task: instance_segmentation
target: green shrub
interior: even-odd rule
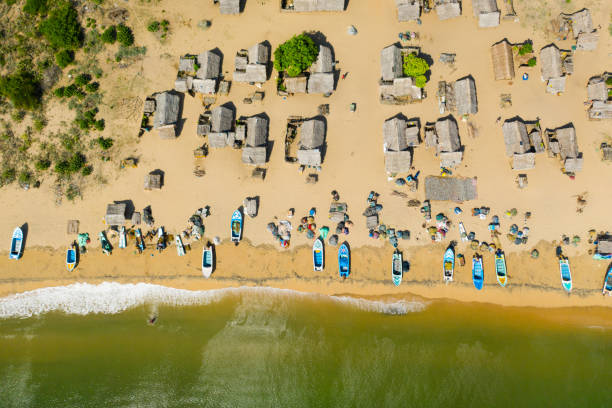
[[[128,27],[122,24],[121,24],[117,26],[117,41],[122,45],[126,47],[133,45],[134,41],[134,37],[131,29]]]
[[[68,163],[69,163],[69,169],[71,173],[75,173],[79,171],[84,167],[86,160],[85,161],[85,156],[80,153],[75,153],[70,159]]]
[[[606,81],[606,85],[611,86],[612,86],[612,76],[611,76],[607,78]]]
[[[99,88],[99,83],[97,82],[91,82],[93,83],[88,83],[85,88],[87,92],[92,93],[97,92]]]
[[[81,195],[79,187],[74,184],[70,184],[67,189],[65,194],[66,198],[70,201],[74,201],[73,200]]]
[[[91,80],[91,76],[88,74],[80,74],[75,78],[74,83],[79,87],[83,86],[90,82]]]
[[[117,32],[116,27],[113,25],[106,28],[106,30],[102,33],[101,38],[104,43],[114,44],[117,39]]]
[[[108,150],[109,149],[113,146],[114,142],[113,139],[109,138],[99,137],[97,140],[98,145],[104,150]]]
[[[3,184],[9,184],[16,180],[16,172],[14,168],[6,168],[8,169],[4,169],[0,175],[0,182]]]
[[[40,26],[40,30],[45,37],[54,48],[59,49],[76,49],[80,47],[83,39],[82,28],[78,20],[77,12],[70,2],[63,2],[51,12],[49,17],[42,22]]]
[[[404,55],[403,68],[403,72],[406,76],[414,78],[418,78],[419,76],[423,76],[428,72],[430,68],[427,62],[422,57],[418,57],[416,53],[411,53],[405,56]]]
[[[160,27],[160,23],[158,21],[154,21],[148,24],[147,29],[150,32],[155,32],[159,31]]]
[[[67,160],[62,160],[58,162],[57,162],[54,167],[54,171],[60,175],[66,175],[70,174],[70,166]]]
[[[38,118],[33,121],[33,125],[34,129],[38,132],[42,131],[42,130],[46,125],[46,121],[43,119]]]
[[[51,165],[51,161],[47,159],[40,159],[35,162],[35,168],[40,171],[43,171],[48,169]]]
[[[23,10],[27,13],[33,15],[46,13],[48,10],[47,4],[47,0],[27,0],[25,5],[24,6]]]
[[[0,78],[0,94],[9,99],[17,109],[33,110],[40,107],[41,103],[42,90],[39,82],[32,72],[21,70],[12,75]]]
[[[136,46],[129,47],[120,46],[118,51],[115,55],[115,60],[118,62],[125,58],[132,58],[147,54],[146,53],[147,49],[145,46],[140,47]]]
[[[88,165],[84,167],[83,167],[82,171],[82,175],[85,176],[91,175],[93,172],[93,166],[89,165]]]
[[[95,121],[93,125],[96,130],[101,131],[105,129],[105,121],[102,119],[98,119],[100,120]]]
[[[63,69],[64,68],[73,62],[74,62],[74,52],[70,50],[61,50],[55,54],[55,59],[58,66]]]
[[[64,88],[64,97],[70,98],[70,97],[74,96],[79,92],[78,87],[74,84],[72,84]]]
[[[537,58],[533,57],[531,58],[527,61],[527,65],[530,67],[532,67],[536,65],[536,59]]]
[[[32,180],[32,176],[30,172],[26,170],[22,171],[21,171],[18,178],[19,184],[24,185],[28,185],[30,184]]]
[[[528,54],[533,52],[533,46],[531,42],[526,42],[520,46],[519,49],[519,55],[523,55]]]
[[[17,123],[21,123],[25,117],[25,112],[21,110],[17,110],[11,113],[11,119],[12,121]]]
[[[165,20],[162,20],[160,24],[163,31],[166,32],[168,31],[169,27],[169,21],[164,19]]]
[[[310,37],[303,33],[292,38],[279,46],[274,52],[274,66],[279,72],[284,71],[290,76],[293,77],[298,75],[308,68],[315,62],[318,55],[318,48]]]
[[[426,84],[427,80],[425,76],[424,75],[420,75],[415,78],[415,86],[416,86],[420,88],[424,88]]]
[[[61,98],[63,98],[65,95],[65,87],[59,87],[55,89],[54,89],[53,93],[56,97]]]

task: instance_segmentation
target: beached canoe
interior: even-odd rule
[[[177,251],[178,256],[184,256],[185,254],[185,248],[182,241],[181,237],[177,234],[175,237],[175,244]]]
[[[202,258],[202,273],[205,278],[209,278],[213,271],[214,265],[214,252],[212,246],[208,245],[203,249]]]
[[[23,239],[23,232],[20,227],[16,227],[12,235],[10,249],[9,258],[17,260],[21,258],[22,253]]]
[[[568,258],[560,255],[559,260],[559,264],[562,283],[564,289],[569,293],[572,288],[572,281],[570,267]]]
[[[403,274],[403,264],[402,253],[396,249],[392,257],[392,280],[395,286],[400,286],[402,280]]]
[[[68,271],[69,272],[73,271],[76,266],[77,256],[77,255],[74,243],[67,251],[66,254],[66,267]]]
[[[313,252],[313,265],[314,271],[322,271],[324,268],[324,248],[323,241],[321,237],[314,240],[312,254]]]
[[[505,255],[501,249],[498,249],[495,255],[495,264],[497,279],[498,283],[503,287],[505,287],[507,282],[507,272],[506,268]]]
[[[101,231],[99,234],[99,238],[101,243],[101,247],[104,254],[109,255],[113,254],[112,253],[112,247],[106,236],[105,232]]]
[[[443,261],[443,276],[445,282],[449,282],[453,281],[454,270],[455,262],[455,255],[454,250],[452,246],[447,248],[444,254]]]
[[[338,253],[339,275],[344,278],[348,277],[350,273],[350,252],[346,242],[339,247]]]
[[[240,242],[242,237],[243,219],[242,213],[238,210],[233,212],[231,219],[231,240],[236,246]]]
[[[467,232],[463,223],[464,222],[459,222],[458,227],[459,225],[460,237],[460,238],[462,242],[466,242],[469,240],[467,234]]]
[[[602,291],[604,295],[612,295],[612,264],[610,264],[607,270],[606,275],[604,280],[603,289]]]
[[[157,250],[160,252],[165,249],[167,245],[166,240],[166,235],[163,226],[158,227],[157,236]]]
[[[472,269],[473,281],[474,285],[477,290],[481,290],[483,286],[484,274],[482,258],[480,255],[474,254],[472,262]]]
[[[135,232],[135,236],[136,246],[140,254],[141,253],[144,251],[145,247],[144,239],[142,235],[142,232],[140,228],[137,228]]]
[[[123,249],[126,248],[127,244],[127,241],[126,230],[124,226],[123,225],[120,229],[119,236],[119,248]]]

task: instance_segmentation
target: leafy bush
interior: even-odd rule
[[[54,48],[59,49],[76,49],[80,47],[83,39],[82,28],[78,20],[77,12],[70,2],[63,2],[51,12],[49,17],[41,23],[40,30],[45,37]]]
[[[79,171],[84,167],[86,160],[84,155],[80,153],[75,153],[69,160],[69,169],[71,173],[75,173]]]
[[[91,76],[88,74],[80,74],[75,78],[74,83],[79,87],[83,86],[90,82],[91,80]]]
[[[84,167],[83,167],[82,171],[82,175],[85,176],[91,175],[93,172],[93,166],[89,165],[88,165]]]
[[[169,21],[164,19],[165,20],[162,20],[160,24],[163,31],[166,32],[168,31],[169,27]]]
[[[32,180],[32,176],[30,172],[26,170],[22,171],[21,171],[18,178],[19,184],[24,185],[28,185],[30,184]]]
[[[606,85],[611,86],[612,86],[612,76],[611,76],[607,78],[606,81]]]
[[[67,189],[65,195],[68,200],[71,201],[80,196],[81,194],[79,187],[74,184],[70,184]]]
[[[279,72],[284,71],[291,77],[295,77],[311,66],[315,62],[318,55],[318,49],[313,40],[307,35],[303,33],[292,38],[279,46],[274,52],[274,66]]]
[[[72,84],[64,88],[64,97],[70,98],[71,97],[76,95],[79,91],[78,87],[74,84]]]
[[[12,183],[16,178],[16,172],[14,168],[5,168],[0,175],[0,183],[4,185]]]
[[[425,75],[429,70],[430,68],[427,62],[422,58],[418,57],[415,53],[412,53],[404,56],[403,67],[403,72],[406,76],[414,78],[418,78]],[[419,82],[422,82],[422,79],[419,79]]]
[[[63,69],[64,68],[73,62],[74,62],[74,55],[73,51],[69,50],[62,50],[58,52],[55,55],[56,62],[59,67]]]
[[[105,123],[104,119],[98,119],[100,120],[96,120],[93,125],[96,130],[101,131],[105,129]]]
[[[415,83],[414,81],[415,86],[416,86],[420,88],[424,88],[426,84],[427,80],[425,76],[424,75],[420,75],[415,78]]]
[[[159,31],[160,27],[160,23],[157,21],[153,21],[147,26],[147,30],[150,32],[155,32]]]
[[[523,55],[528,54],[533,52],[533,46],[531,42],[526,42],[520,46],[519,49],[519,55]]]
[[[146,53],[148,49],[144,46],[140,47],[136,46],[128,47],[120,46],[119,50],[115,55],[115,60],[118,62],[125,58],[132,58],[147,54]]]
[[[536,59],[537,58],[533,57],[531,58],[527,61],[527,65],[530,67],[532,67],[536,65]]]
[[[113,25],[105,29],[101,36],[102,41],[105,43],[114,44],[117,39],[117,32],[116,27]]]
[[[131,29],[128,27],[122,24],[121,24],[117,26],[117,41],[122,45],[126,47],[133,45],[134,41],[134,37]]]
[[[109,149],[113,146],[114,142],[113,139],[109,138],[99,137],[97,140],[98,145],[104,150],[108,150]]]
[[[33,121],[33,126],[36,131],[39,132],[46,126],[46,121],[43,119],[38,118]]]
[[[23,10],[27,13],[33,15],[46,13],[48,10],[47,4],[47,0],[27,0],[25,5],[24,6]]]
[[[54,95],[59,98],[63,98],[65,95],[65,87],[57,87],[53,92]]]
[[[88,83],[85,88],[86,88],[86,91],[90,93],[94,93],[94,92],[98,91],[99,87],[99,83],[97,82],[91,82],[93,83]]]
[[[51,165],[51,161],[47,159],[40,159],[35,162],[35,168],[40,171],[43,171],[48,169]]]
[[[40,107],[41,103],[42,90],[38,79],[29,71],[20,70],[14,74],[0,79],[0,94],[9,99],[17,109],[33,110]]]

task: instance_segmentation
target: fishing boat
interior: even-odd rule
[[[21,258],[22,254],[23,238],[23,232],[20,227],[16,227],[12,235],[9,258],[17,260]]]
[[[157,236],[157,250],[160,252],[165,249],[167,245],[166,242],[166,237],[165,232],[163,226],[158,227]]]
[[[464,226],[463,222],[459,222],[459,226],[460,236],[462,242],[466,242],[469,240],[467,234],[467,232]]]
[[[211,245],[207,245],[203,250],[202,257],[202,273],[205,278],[209,278],[213,271],[214,265],[214,253],[213,249]]]
[[[347,278],[350,273],[350,252],[347,244],[345,241],[340,247],[338,251],[338,255],[339,273],[340,277]]]
[[[242,236],[243,218],[242,213],[238,210],[233,212],[231,219],[231,241],[237,245],[241,240]]]
[[[607,270],[604,282],[602,293],[605,295],[612,295],[612,265],[611,263]]]
[[[66,267],[68,271],[69,272],[73,271],[76,266],[77,260],[76,245],[73,243],[66,253]]]
[[[123,249],[126,248],[127,244],[126,230],[124,226],[123,225],[120,229],[119,236],[119,248]]]
[[[564,289],[569,293],[572,288],[572,283],[570,267],[568,258],[564,256],[559,256],[559,264],[562,283]]]
[[[477,290],[481,290],[483,286],[484,274],[483,266],[482,257],[476,254],[473,256],[472,267],[472,271],[473,281],[474,285]]]
[[[145,247],[144,239],[142,235],[142,232],[140,228],[138,228],[137,230],[136,228],[135,234],[136,240],[135,238],[136,244],[136,246],[140,254],[141,253],[144,251]]]
[[[182,241],[181,237],[177,234],[175,237],[175,243],[177,251],[178,256],[184,256],[185,254],[185,248]]]
[[[324,248],[323,241],[320,237],[314,240],[312,254],[313,252],[313,265],[314,271],[322,271],[324,267]]]
[[[403,264],[402,253],[396,249],[392,257],[392,280],[395,286],[400,286],[402,280],[403,272]]]
[[[112,247],[106,236],[105,232],[101,231],[99,234],[99,238],[101,243],[101,247],[104,254],[109,255],[113,254],[112,253]]]
[[[507,272],[505,259],[505,255],[501,249],[498,249],[495,255],[495,264],[497,280],[501,287],[505,287],[507,282]]]
[[[453,280],[455,261],[455,255],[454,250],[452,246],[447,248],[444,254],[443,261],[443,276],[445,282],[452,282]]]

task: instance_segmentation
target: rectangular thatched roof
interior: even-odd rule
[[[235,82],[252,83],[264,83],[267,78],[267,72],[266,65],[247,64],[244,71],[234,71],[233,78]]]
[[[406,138],[406,122],[404,119],[395,117],[388,120],[383,123],[383,142],[386,151],[393,151],[397,152],[405,150],[409,147]]]
[[[608,97],[607,85],[606,85],[604,77],[598,77],[592,78],[589,82],[587,86],[587,93],[589,101],[598,100],[603,101],[607,101]]]
[[[596,32],[589,33],[580,33],[577,38],[576,49],[584,51],[592,51],[596,50],[599,38],[599,34]]]
[[[242,71],[246,70],[246,67],[249,61],[248,62],[248,57],[238,52],[234,59],[234,63],[235,71]]]
[[[563,77],[551,78],[547,81],[547,85],[546,90],[548,93],[555,94],[563,93],[565,90],[566,80],[566,76],[561,76]]]
[[[262,165],[266,163],[266,147],[261,146],[257,147],[247,146],[242,149],[242,162],[246,164],[253,165]]]
[[[455,121],[448,118],[443,118],[436,121],[435,127],[437,136],[438,146],[438,152],[451,152],[458,151],[461,147],[457,125]]]
[[[213,148],[223,148],[227,146],[228,145],[227,140],[228,137],[227,132],[210,132],[208,135],[208,142],[210,147]]]
[[[588,9],[583,9],[574,13],[569,16],[572,24],[572,30],[575,38],[577,38],[580,33],[589,33],[593,31],[593,24],[591,14]]]
[[[425,189],[426,199],[434,201],[447,201],[462,202],[477,199],[477,182],[476,178],[439,177],[435,176],[429,176],[425,178]]]
[[[145,176],[144,185],[144,189],[147,190],[157,189],[161,189],[162,185],[162,175],[158,173],[152,173],[154,172],[150,173]]]
[[[240,125],[236,125],[235,134],[235,140],[240,141],[242,142],[246,140],[246,125],[242,124],[238,124]]]
[[[264,65],[268,63],[270,58],[269,54],[269,50],[267,46],[263,43],[259,43],[254,45],[248,49],[248,63],[253,64],[264,64]]]
[[[329,94],[333,92],[334,88],[334,74],[330,72],[331,73],[314,73],[309,76],[307,86],[307,90],[309,94]]]
[[[268,121],[266,118],[258,117],[251,117],[247,119],[246,142],[247,146],[254,147],[265,146],[267,143],[267,135]]]
[[[330,48],[322,45],[319,45],[319,52],[316,60],[310,68],[310,73],[325,73],[332,72],[332,53]]]
[[[345,0],[293,0],[293,10],[297,12],[329,11],[343,11],[345,4]]]
[[[252,218],[257,216],[258,208],[258,201],[256,198],[248,197],[249,198],[245,198],[243,202],[244,210],[247,215]]]
[[[391,95],[398,97],[402,97],[409,96],[414,99],[422,99],[422,89],[414,85],[413,79],[409,77],[405,77],[403,78],[397,78],[393,80],[393,86],[391,89]]]
[[[160,139],[175,139],[177,136],[176,132],[176,128],[174,124],[169,124],[171,125],[166,125],[158,127],[157,130]]]
[[[478,112],[478,108],[475,84],[474,80],[470,76],[454,82],[455,99],[458,115],[470,114],[474,114]]]
[[[391,45],[383,49],[381,53],[381,73],[383,81],[391,81],[396,78],[399,78],[403,76],[403,67],[401,51],[399,47],[395,45]]]
[[[552,44],[541,49],[540,54],[540,61],[542,76],[542,80],[546,81],[552,78],[557,78],[563,75],[561,58],[560,51],[554,44]]]
[[[571,127],[560,128],[556,130],[556,137],[559,143],[561,160],[564,160],[569,157],[574,158],[578,157],[579,151],[578,147],[576,134],[574,126],[569,126]]]
[[[299,147],[306,150],[315,149],[321,147],[323,144],[325,136],[325,125],[323,121],[316,119],[312,119],[307,121],[306,121],[301,125],[300,134]]]
[[[485,12],[481,13],[478,18],[478,23],[479,27],[484,28],[489,28],[499,26],[500,20],[500,15],[501,15],[499,11],[493,11],[491,12]]]
[[[509,157],[515,154],[523,154],[530,150],[530,142],[525,123],[523,121],[516,119],[518,120],[506,120],[502,126],[502,130],[506,151],[506,155]]]
[[[212,110],[211,121],[211,128],[212,132],[226,132],[232,130],[234,123],[234,114],[232,110],[226,107],[222,106],[218,106]]]
[[[220,8],[220,13],[223,14],[239,14],[240,12],[240,0],[219,0]]]
[[[217,79],[206,79],[194,78],[192,84],[192,90],[199,93],[204,94],[215,94],[217,86]]]
[[[196,72],[195,67],[196,57],[194,56],[184,56],[179,58],[179,66],[178,70],[184,72],[189,73]]]
[[[533,129],[529,135],[529,140],[533,149],[534,149],[535,153],[541,153],[545,151],[545,147],[541,133],[539,130]]]
[[[126,222],[126,217],[127,205],[124,203],[114,203],[109,205],[108,203],[105,218],[105,224],[112,226],[117,226],[122,225]]]
[[[495,44],[491,47],[491,51],[493,66],[495,80],[510,80],[514,78],[515,74],[513,57],[511,45],[505,40],[504,40]]]
[[[421,10],[420,4],[416,1],[412,0],[396,0],[397,6],[398,16],[398,20],[401,22],[415,21],[420,18]]]
[[[300,93],[306,93],[307,83],[307,78],[304,76],[299,76],[297,77],[288,77],[284,79],[284,83],[287,92],[291,94]]]
[[[440,167],[451,168],[458,166],[461,162],[463,157],[463,152],[459,151],[453,152],[440,152]]]
[[[419,143],[419,138],[420,130],[418,126],[416,125],[408,125],[405,130],[405,132],[406,142],[408,146],[417,146]]]
[[[220,56],[216,54],[211,51],[205,51],[197,56],[197,61],[200,67],[196,73],[196,77],[202,79],[215,79],[219,77],[221,72],[221,60]]]
[[[594,101],[589,111],[589,117],[593,119],[612,119],[612,102]]]
[[[302,165],[309,166],[313,167],[320,166],[322,161],[321,153],[320,149],[299,149],[297,152],[297,156],[299,164]]]
[[[527,170],[535,168],[535,153],[525,153],[521,154],[514,154],[513,157],[512,169],[519,171]]]
[[[446,20],[452,18],[459,17],[461,14],[461,5],[457,2],[449,2],[452,0],[448,0],[450,1],[436,5],[435,9],[440,21],[441,20]]]
[[[597,245],[596,252],[603,255],[612,254],[612,236],[607,235],[603,235],[596,238],[598,242]]]
[[[180,105],[180,99],[179,95],[167,91],[165,92],[159,93],[155,96],[156,104],[156,110],[154,116],[154,128],[159,128],[168,125],[173,125],[178,122]]]
[[[569,158],[569,157],[564,160],[564,171],[567,172],[572,172],[574,173],[582,170],[583,164],[583,158],[581,157]]]
[[[478,17],[480,14],[498,11],[496,0],[472,0],[472,5],[473,13],[474,17]]]
[[[385,152],[385,169],[387,173],[403,173],[411,171],[412,158],[412,154],[408,149],[403,151],[389,151]]]

